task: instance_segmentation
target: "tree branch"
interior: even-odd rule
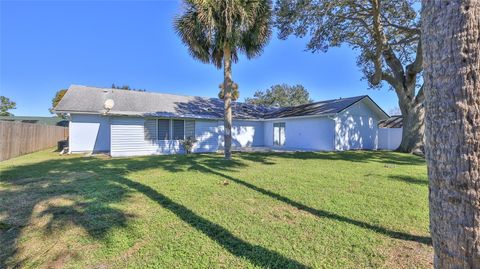
[[[418,42],[416,54],[415,59],[411,64],[407,65],[406,70],[407,75],[405,79],[406,81],[405,83],[409,92],[410,95],[413,96],[415,95],[415,86],[417,79],[417,74],[421,72],[423,69],[423,52],[421,40],[418,41]],[[423,89],[422,87],[422,91],[423,93]]]
[[[382,80],[384,80],[391,85],[394,89],[399,88],[401,88],[402,85],[395,78],[392,74],[386,72],[382,72]]]
[[[398,41],[388,43],[390,44],[388,45],[402,45],[412,43],[413,41],[417,41],[421,38],[420,37],[416,35],[414,36],[408,36]]]
[[[391,27],[407,32],[417,35],[420,35],[421,33],[420,29],[415,27],[416,28],[407,27],[403,25],[399,25],[391,22],[384,14],[380,14],[382,18],[385,22],[385,26]]]
[[[390,46],[386,45],[383,51],[383,57],[386,63],[392,71],[394,74],[396,79],[403,81],[404,79],[404,70],[403,66],[401,62],[395,54],[393,50]]]
[[[415,103],[419,104],[423,103],[425,99],[424,92],[424,85],[423,83],[419,90],[415,98]]]
[[[371,78],[371,84],[375,85],[379,84],[382,79],[383,68],[382,67],[382,53],[383,47],[386,42],[385,34],[384,36],[382,26],[380,19],[380,4],[379,0],[371,0],[372,6],[373,26],[374,30],[373,33],[373,37],[376,44],[375,54],[373,59],[374,67],[375,71]]]
[[[406,69],[409,76],[415,76],[423,70],[423,52],[421,40],[418,41],[418,42],[415,59],[411,64],[407,65]]]

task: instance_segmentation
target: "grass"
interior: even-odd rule
[[[392,268],[431,267],[431,249],[428,228],[428,184],[424,160],[414,156],[390,152],[284,153],[236,153],[232,161],[224,161],[221,155],[209,154],[140,157],[111,159],[107,157],[59,156],[54,152],[44,151],[0,162],[0,268],[22,267],[27,268],[316,268]]]

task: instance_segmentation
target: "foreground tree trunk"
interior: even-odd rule
[[[436,268],[480,268],[480,0],[422,0],[422,28],[424,49],[426,122],[426,148],[430,185],[430,227],[434,251],[434,263]]]
[[[231,106],[232,88],[232,83],[231,60],[231,50],[226,46],[224,49],[223,62],[224,60],[224,80],[223,84],[224,92],[224,151],[225,159],[230,160],[231,158],[231,147],[232,137],[231,133],[232,125],[232,110]]]

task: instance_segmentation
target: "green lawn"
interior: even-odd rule
[[[233,162],[224,161],[219,154],[205,154],[111,159],[107,157],[60,156],[56,153],[45,151],[24,156],[0,163],[0,267],[53,268],[317,268],[395,268],[430,267],[432,253],[428,228],[428,184],[424,159],[410,155],[388,152],[289,153],[235,153]]]

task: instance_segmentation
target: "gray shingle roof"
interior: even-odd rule
[[[302,105],[291,107],[280,108],[272,113],[265,116],[265,118],[274,118],[293,117],[304,116],[317,115],[334,114],[340,112],[364,98],[369,97],[366,95],[361,96],[321,101]]]
[[[113,99],[115,104],[108,114],[117,115],[148,116],[168,117],[191,118],[202,118],[219,119],[223,118],[223,101],[217,98],[208,98],[158,93],[133,91],[104,88],[100,88],[72,85],[55,109],[58,112],[65,112],[72,113],[76,112],[91,113],[105,113],[104,103],[108,99]],[[237,102],[233,102],[232,107],[233,117],[239,119],[252,119],[275,118],[293,117],[315,115],[324,115],[338,113],[364,98],[369,98],[367,95],[362,96],[323,101],[299,106],[282,108],[260,106]]]
[[[390,118],[383,120],[379,121],[378,126],[378,127],[383,128],[402,128],[403,126],[403,117],[400,115],[394,115],[396,116],[391,116]]]

